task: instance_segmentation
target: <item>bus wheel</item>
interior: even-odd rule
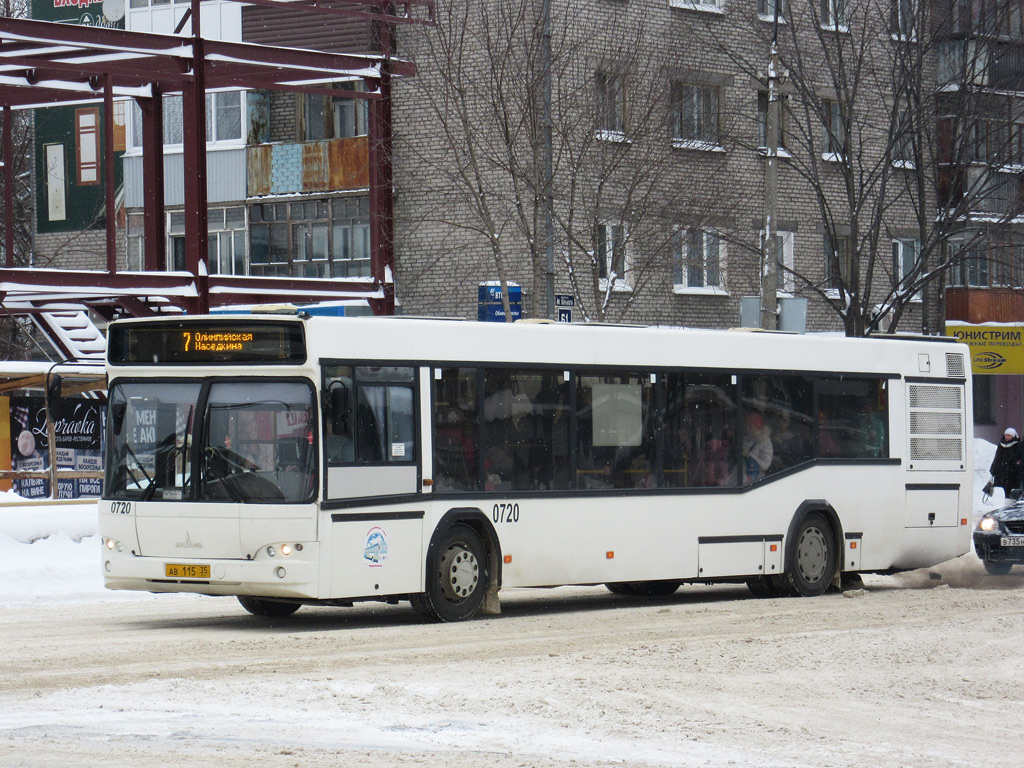
[[[817,596],[823,594],[830,586],[836,566],[836,547],[831,527],[824,517],[818,513],[810,513],[802,520],[795,534],[795,544],[792,554],[792,560],[787,570],[792,587],[798,596]]]
[[[251,614],[255,616],[274,618],[283,618],[291,615],[299,609],[300,604],[247,596],[238,596],[238,600],[242,607]]]
[[[606,583],[606,588],[614,594],[639,597],[666,597],[675,593],[681,584],[680,580],[654,580],[652,581]]]
[[[475,615],[481,606],[487,586],[487,553],[480,537],[469,525],[455,524],[448,529],[437,543],[433,561],[428,560],[426,591],[413,597],[412,604],[416,610],[432,619],[447,622],[466,620]]]

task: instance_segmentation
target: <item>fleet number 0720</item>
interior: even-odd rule
[[[495,523],[518,523],[520,510],[518,503],[495,503],[492,510],[492,521]]]

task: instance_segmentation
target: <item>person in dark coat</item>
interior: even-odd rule
[[[1003,439],[997,447],[990,470],[995,486],[1004,489],[1005,498],[1009,499],[1011,490],[1020,486],[1021,468],[1021,449],[1019,436],[1015,428],[1009,427],[1004,432]]]

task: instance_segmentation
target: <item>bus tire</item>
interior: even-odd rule
[[[811,512],[801,520],[795,531],[790,560],[787,569],[788,580],[796,596],[808,597],[822,595],[831,586],[837,563],[837,549],[832,527],[825,517],[818,512]]]
[[[755,597],[764,599],[771,598],[787,597],[793,594],[792,590],[784,577],[776,576],[763,576],[749,579],[746,582],[747,587]]]
[[[666,597],[675,593],[681,585],[680,580],[653,580],[651,581],[629,582],[613,582],[605,585],[608,590],[615,594],[639,597]]]
[[[237,596],[238,601],[246,611],[255,616],[271,618],[282,618],[294,614],[299,608],[301,604],[246,596]]]
[[[488,585],[487,552],[481,538],[473,528],[460,522],[447,528],[437,541],[427,562],[425,592],[411,597],[411,603],[417,611],[433,620],[445,622],[463,621],[472,618],[480,608]]]

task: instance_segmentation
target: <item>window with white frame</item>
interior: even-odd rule
[[[762,17],[774,19],[777,7],[780,20],[784,20],[787,10],[787,5],[786,0],[758,0],[758,14]]]
[[[918,5],[917,0],[890,0],[890,34],[895,38],[906,40],[912,40],[916,38],[916,20]]]
[[[207,144],[239,144],[244,140],[243,123],[244,99],[241,91],[219,91],[206,94],[206,122]],[[183,107],[181,94],[171,94],[163,96],[163,137],[165,146],[181,145],[183,141]],[[137,150],[142,148],[142,113],[137,103],[132,102],[131,111],[131,148]]]
[[[846,130],[844,117],[841,103],[834,99],[822,99],[823,134],[822,145],[824,159],[836,161],[841,160]]]
[[[352,97],[332,97],[319,94],[302,94],[302,139],[306,141],[316,141],[337,138],[347,138],[367,135],[369,113],[367,99]],[[365,86],[361,81],[357,83],[346,83],[339,87],[347,91],[360,92],[365,91]]]
[[[600,280],[605,284],[610,280],[614,288],[627,288],[629,263],[627,250],[628,234],[628,227],[623,222],[602,222],[597,225],[595,234],[596,258]]]
[[[720,141],[719,132],[719,90],[715,86],[674,82],[671,87],[671,112],[673,137],[679,145],[696,147],[717,147]]]
[[[677,233],[675,251],[674,282],[676,289],[697,288],[723,288],[722,264],[723,260],[723,245],[718,234],[710,231],[695,229],[686,229]]]
[[[893,239],[892,247],[893,251],[893,269],[895,280],[901,289],[908,287],[916,278],[916,270],[920,254],[920,241],[916,239],[906,238]],[[914,298],[920,298],[919,294],[915,294]]]
[[[625,131],[625,117],[626,103],[624,83],[624,76],[620,74],[606,71],[598,71],[595,76],[596,94],[596,121],[599,134],[614,136],[622,136]]]
[[[847,25],[847,8],[846,6],[847,0],[821,0],[821,25],[829,29],[845,30]]]
[[[776,262],[777,291],[788,293],[794,291],[794,233],[786,231],[777,231],[775,238],[775,246],[773,250]]]
[[[210,274],[247,275],[245,209],[241,206],[226,207],[215,206],[208,208],[208,269]],[[125,268],[129,271],[145,271],[144,235],[144,216],[142,212],[135,211],[127,214]],[[168,269],[181,270],[185,268],[183,245],[185,232],[184,213],[181,209],[165,212],[168,241],[166,251]]]
[[[669,6],[679,8],[720,12],[720,0],[669,0]]]

